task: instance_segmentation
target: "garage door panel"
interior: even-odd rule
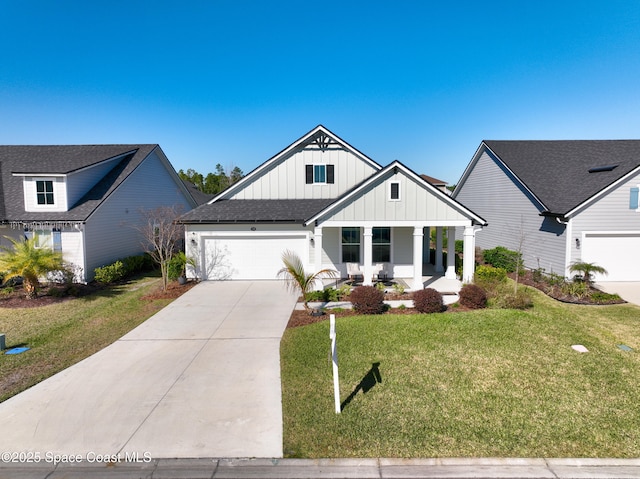
[[[584,238],[581,257],[583,261],[596,264],[607,269],[608,275],[596,275],[596,281],[640,281],[640,233],[587,233]]]
[[[208,264],[206,275],[207,279],[220,279],[215,273],[216,268],[211,266],[214,256],[224,256],[224,268],[228,273],[226,279],[236,279],[240,280],[253,279],[276,279],[278,271],[282,268],[282,253],[286,250],[296,251],[306,265],[308,255],[306,236],[296,235],[275,235],[273,236],[254,236],[250,237],[232,236],[209,238],[205,239],[205,263]]]

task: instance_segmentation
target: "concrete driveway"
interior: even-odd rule
[[[617,293],[622,298],[628,302],[633,304],[640,305],[640,282],[608,282],[604,281],[595,284],[596,287],[604,292],[612,294]]]
[[[94,456],[104,460],[114,455],[145,458],[252,457],[282,457],[282,420],[279,351],[279,342],[297,298],[278,281],[227,281],[201,283],[116,342],[98,353],[0,404],[0,451],[18,452],[29,451],[44,454],[77,454],[88,460]]]

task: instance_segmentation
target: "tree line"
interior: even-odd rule
[[[215,172],[209,172],[206,176],[190,168],[185,171],[181,169],[178,172],[179,177],[184,180],[195,184],[196,188],[204,193],[211,194],[217,194],[241,179],[244,175],[243,171],[238,167],[233,167],[229,173],[225,172],[221,164],[217,164],[215,168]]]

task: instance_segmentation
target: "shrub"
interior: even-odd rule
[[[109,265],[99,267],[94,270],[95,275],[94,278],[96,282],[103,284],[108,284],[113,283],[122,279],[125,277],[125,271],[123,263],[119,259],[117,261]]]
[[[499,267],[495,267],[488,265],[481,265],[476,268],[475,275],[474,279],[476,283],[487,284],[491,285],[506,282],[507,278],[507,271],[503,268]]]
[[[461,305],[472,309],[480,309],[486,307],[487,303],[487,295],[483,288],[474,284],[465,284],[460,291],[459,296],[459,301]]]
[[[356,312],[364,314],[380,314],[384,312],[386,307],[384,303],[384,293],[373,286],[358,286],[350,293],[350,300],[353,305],[353,308]]]
[[[591,300],[596,303],[604,304],[612,302],[621,302],[621,297],[617,294],[612,294],[601,292],[593,292],[591,295]]]
[[[310,291],[306,293],[306,300],[309,301],[327,301],[327,290],[313,290],[315,291]],[[171,279],[171,276],[169,276],[169,279]]]
[[[406,288],[401,284],[397,283],[394,283],[392,287],[394,292],[399,295],[405,294],[404,293]]]
[[[533,302],[531,294],[525,289],[519,289],[515,294],[513,291],[496,296],[492,301],[492,306],[501,309],[515,309],[524,310],[533,307]]]
[[[418,290],[413,293],[414,308],[421,313],[433,313],[442,312],[444,309],[444,304],[442,294],[431,288],[427,288],[422,290]]]
[[[509,272],[514,272],[517,267],[522,268],[523,266],[521,253],[513,251],[501,246],[483,251],[484,261],[497,268],[502,268]]]
[[[464,241],[462,240],[455,240],[455,252],[458,254],[462,254],[464,249]]]

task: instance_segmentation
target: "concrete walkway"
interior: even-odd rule
[[[0,451],[51,454],[95,455],[101,460],[117,454],[153,458],[254,457],[282,458],[282,418],[279,355],[279,342],[297,298],[276,281],[248,282],[202,282],[115,343],[77,364],[0,404]]]

